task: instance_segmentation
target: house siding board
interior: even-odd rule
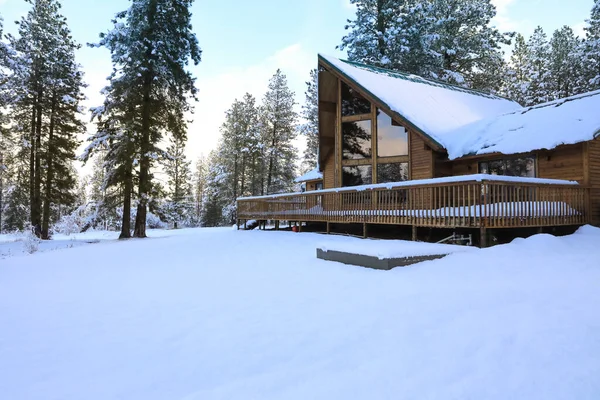
[[[332,153],[329,158],[325,162],[323,174],[323,183],[324,189],[328,189],[335,188],[335,158]]]
[[[412,180],[421,179],[433,178],[433,153],[431,149],[426,146],[426,143],[421,136],[413,131],[410,131],[410,171]]]
[[[569,180],[574,180],[583,184],[585,176],[584,169],[584,148],[582,143],[574,145],[560,146],[553,150],[547,151],[542,151],[538,152],[537,176],[541,178]]]
[[[600,226],[600,140],[597,139],[592,141],[588,142],[588,154],[589,182],[591,189],[592,223],[597,226]]]

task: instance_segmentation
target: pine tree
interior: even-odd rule
[[[8,140],[8,130],[4,128],[7,122],[4,112],[8,104],[6,89],[7,74],[4,72],[8,65],[8,49],[5,43],[2,42],[3,36],[3,19],[0,14],[0,232],[2,232],[4,227],[4,222],[3,220],[5,204],[5,183],[8,166],[6,164],[7,161],[9,145]]]
[[[550,80],[549,64],[550,56],[550,47],[545,33],[542,28],[538,26],[530,38],[527,43],[529,59],[527,65],[527,72],[530,78],[530,82],[525,97],[525,106],[529,106],[546,102],[551,99]]]
[[[585,85],[582,67],[582,59],[583,57],[581,41],[576,37],[572,29],[568,26],[565,26],[555,31],[550,41],[549,74],[549,89],[551,93],[551,99],[556,99],[563,98],[582,93],[585,89]]]
[[[110,86],[105,89],[106,97],[104,106],[92,109],[93,119],[96,123],[97,131],[87,139],[90,143],[82,156],[82,161],[87,162],[94,156],[102,160],[101,168],[104,172],[96,171],[104,177],[101,186],[103,193],[113,188],[122,202],[121,231],[119,239],[131,238],[131,213],[132,195],[134,188],[134,160],[138,156],[137,152],[135,130],[136,122],[133,118],[135,104],[129,101],[128,96],[130,92],[124,82],[112,82]],[[102,203],[98,204],[99,210],[107,206],[109,198],[104,194]],[[97,199],[101,196],[93,194],[93,198]]]
[[[288,88],[286,76],[278,69],[269,82],[269,88],[263,100],[263,111],[262,120],[263,124],[262,141],[266,150],[266,194],[278,193],[292,190],[295,171],[295,164],[297,157],[296,150],[293,145],[293,140],[297,137],[296,125],[297,115],[294,109],[295,102],[293,92]]]
[[[489,91],[495,91],[499,89],[501,82],[499,77],[503,67],[503,55],[500,49],[500,44],[510,44],[510,35],[501,33],[489,23],[496,14],[496,9],[490,0],[434,0],[431,7],[427,12],[425,20],[431,23],[425,47],[432,60],[430,74],[434,77],[451,83]]]
[[[587,21],[587,27],[585,27],[586,36],[584,44],[584,71],[586,79],[586,90],[589,91],[600,89],[600,0],[595,0],[590,17]]]
[[[507,69],[503,93],[507,97],[517,102],[522,105],[526,103],[526,95],[530,82],[530,78],[528,72],[529,49],[528,48],[525,39],[521,34],[517,34],[515,38],[515,43]]]
[[[310,71],[310,80],[306,82],[307,88],[305,94],[305,102],[302,107],[302,111],[301,116],[307,121],[300,127],[300,131],[306,138],[307,146],[304,152],[304,157],[303,164],[305,172],[316,168],[318,164],[319,140],[319,122],[318,99],[318,72],[316,68]]]
[[[19,136],[22,149],[18,152],[21,158],[29,151],[29,202],[31,223],[42,238],[49,238],[49,227],[52,216],[51,204],[60,209],[62,204],[71,202],[76,183],[72,167],[78,142],[76,136],[85,129],[78,118],[82,86],[82,75],[73,55],[78,46],[71,37],[65,17],[60,14],[61,4],[55,0],[28,0],[32,7],[28,14],[18,22],[19,38],[8,35],[13,51],[11,55],[11,75],[9,84],[12,100],[12,119],[14,133]]]
[[[192,195],[191,175],[190,162],[186,160],[185,151],[185,143],[181,138],[173,137],[171,143],[167,150],[167,156],[164,163],[164,169],[168,179],[168,188],[167,192],[168,202],[167,206],[169,219],[174,224],[174,228],[177,229],[180,223],[191,220],[192,209],[191,205]]]
[[[146,222],[147,208],[152,189],[152,177],[151,170],[157,155],[162,153],[159,144],[166,131],[176,137],[185,137],[186,129],[185,113],[191,111],[189,103],[190,97],[195,98],[196,91],[194,79],[187,70],[190,58],[197,65],[200,61],[201,52],[195,36],[192,32],[190,8],[194,0],[133,0],[130,8],[118,14],[113,22],[114,26],[110,32],[101,35],[100,45],[110,50],[115,71],[110,78],[109,92],[117,86],[122,85],[128,88],[123,98],[115,99],[114,107],[121,107],[128,122],[127,136],[134,139],[132,144],[138,147],[136,163],[139,167],[138,203],[134,233],[135,237],[146,237]]]
[[[194,219],[196,225],[200,223],[203,214],[205,193],[207,183],[208,165],[208,161],[204,155],[202,155],[197,159],[193,176],[194,211]]]

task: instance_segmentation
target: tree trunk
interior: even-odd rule
[[[147,237],[146,232],[147,207],[149,194],[151,189],[150,160],[149,153],[151,149],[150,136],[151,96],[151,92],[154,75],[152,64],[148,64],[147,68],[145,72],[143,88],[141,139],[140,144],[140,168],[138,197],[139,195],[134,232],[134,237],[141,238]],[[154,29],[155,17],[157,6],[156,1],[151,1],[149,6],[148,15],[148,25],[151,31]],[[153,48],[149,45],[146,50],[146,55],[148,60],[154,58],[153,53]],[[150,30],[149,36],[152,35]]]
[[[30,136],[29,141],[30,149],[29,172],[29,191],[30,213],[30,217],[31,227],[36,226],[34,221],[36,212],[35,207],[35,156],[36,152],[35,145],[36,141],[35,139],[36,117],[37,101],[37,97],[35,97],[32,105],[31,126]]]
[[[41,237],[41,147],[42,125],[42,114],[43,110],[42,103],[43,94],[42,89],[39,89],[37,96],[36,114],[35,135],[34,169],[34,185],[33,190],[34,194],[33,199],[33,208],[34,212],[32,215],[32,224],[35,230],[35,234],[39,237]]]
[[[47,173],[45,185],[45,195],[43,207],[43,216],[41,232],[41,238],[48,241],[50,238],[49,232],[50,212],[50,206],[52,198],[53,172],[53,158],[54,148],[53,144],[54,138],[55,118],[56,108],[56,94],[54,94],[52,100],[51,112],[48,137],[48,147],[46,157],[47,169]]]
[[[125,177],[124,184],[123,207],[123,211],[121,231],[119,239],[124,239],[131,238],[131,230],[130,226],[131,214],[131,197],[133,189],[132,172],[131,162],[128,166],[128,170]]]

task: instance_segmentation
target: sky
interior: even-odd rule
[[[306,0],[296,1],[274,0],[222,0],[216,1],[196,0],[192,9],[192,24],[203,52],[201,63],[191,69],[197,80],[199,98],[188,133],[188,157],[194,159],[216,147],[220,135],[219,128],[224,120],[224,113],[234,101],[248,92],[261,100],[266,90],[269,79],[279,67],[287,76],[290,88],[295,92],[299,110],[304,97],[309,71],[317,66],[317,54],[322,53],[344,58],[344,54],[336,49],[345,33],[346,20],[354,16],[354,9],[349,0]],[[493,22],[501,30],[519,32],[528,37],[539,24],[549,34],[563,25],[569,25],[581,36],[594,0],[492,0],[499,12]],[[126,0],[62,0],[63,10],[75,39],[82,44],[97,42],[99,33],[110,29],[112,19],[117,12],[127,9],[130,3]],[[86,106],[100,105],[103,99],[100,93],[111,70],[110,56],[107,50],[83,46],[76,56],[83,67],[88,85]],[[14,33],[16,29],[12,22],[25,15],[30,6],[23,0],[0,0],[0,14],[4,19],[5,31]]]

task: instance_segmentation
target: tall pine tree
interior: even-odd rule
[[[529,106],[546,102],[551,100],[552,96],[550,88],[550,47],[545,33],[542,28],[538,26],[527,42],[528,52],[527,73],[530,78],[530,83],[526,91],[524,105]]]
[[[523,106],[526,102],[526,94],[531,81],[528,72],[529,51],[525,39],[521,34],[517,34],[515,38],[515,43],[510,60],[507,67],[504,84],[503,94],[507,97],[517,102]]]
[[[298,117],[294,109],[294,95],[288,87],[286,76],[278,69],[269,82],[269,87],[263,101],[262,121],[263,125],[262,140],[266,150],[266,194],[285,192],[292,189],[295,172],[295,164],[297,157],[297,151],[292,144],[296,136],[296,122]]]
[[[504,66],[501,45],[510,43],[510,34],[503,34],[489,24],[496,13],[496,9],[490,0],[351,0],[357,7],[356,19],[352,21],[345,28],[351,31],[342,39],[341,49],[347,49],[351,60],[416,74],[464,86],[491,91],[498,91],[501,85],[501,73]]]
[[[118,14],[113,22],[114,26],[112,30],[102,35],[98,46],[104,46],[110,50],[115,71],[110,78],[109,92],[119,85],[125,85],[127,89],[114,106],[121,108],[127,120],[127,136],[134,139],[132,144],[138,148],[136,162],[139,169],[138,196],[138,203],[134,233],[135,237],[146,237],[146,221],[147,209],[153,187],[151,170],[157,155],[163,152],[158,145],[166,132],[176,137],[186,137],[186,123],[185,114],[191,111],[190,98],[195,98],[196,91],[194,79],[187,70],[190,59],[196,64],[200,63],[201,52],[196,38],[192,31],[190,8],[194,0],[133,0],[129,9]]]
[[[584,60],[584,69],[585,73],[587,90],[595,90],[600,89],[600,0],[595,0],[590,17],[587,21],[587,25],[585,29],[586,36],[584,44],[585,57]]]
[[[185,154],[185,143],[181,138],[173,137],[167,151],[167,155],[164,162],[164,169],[168,179],[168,186],[167,195],[168,199],[167,206],[167,215],[170,221],[174,224],[174,228],[177,229],[181,223],[192,219],[192,179],[190,166],[191,162],[187,161]]]
[[[304,152],[303,166],[305,171],[311,170],[317,167],[318,163],[319,139],[318,90],[318,69],[313,69],[310,73],[310,80],[306,82],[307,88],[305,94],[305,102],[302,107],[302,111],[301,116],[307,121],[300,127],[300,131],[306,138],[306,148]]]
[[[12,76],[9,80],[9,89],[12,100],[12,123],[14,132],[20,139],[21,148],[17,152],[20,159],[29,158],[29,200],[31,224],[40,236],[48,239],[51,217],[51,204],[59,206],[73,202],[73,195],[77,184],[72,164],[78,144],[77,135],[85,129],[78,118],[83,85],[81,72],[74,55],[78,46],[72,39],[65,17],[60,14],[61,4],[55,0],[27,0],[33,7],[18,23],[19,38],[9,36],[12,50],[11,61]]]
[[[582,93],[585,89],[585,85],[582,66],[583,53],[581,40],[577,38],[572,29],[567,25],[555,31],[550,41],[549,75],[549,89],[551,93],[551,99],[558,99]]]

